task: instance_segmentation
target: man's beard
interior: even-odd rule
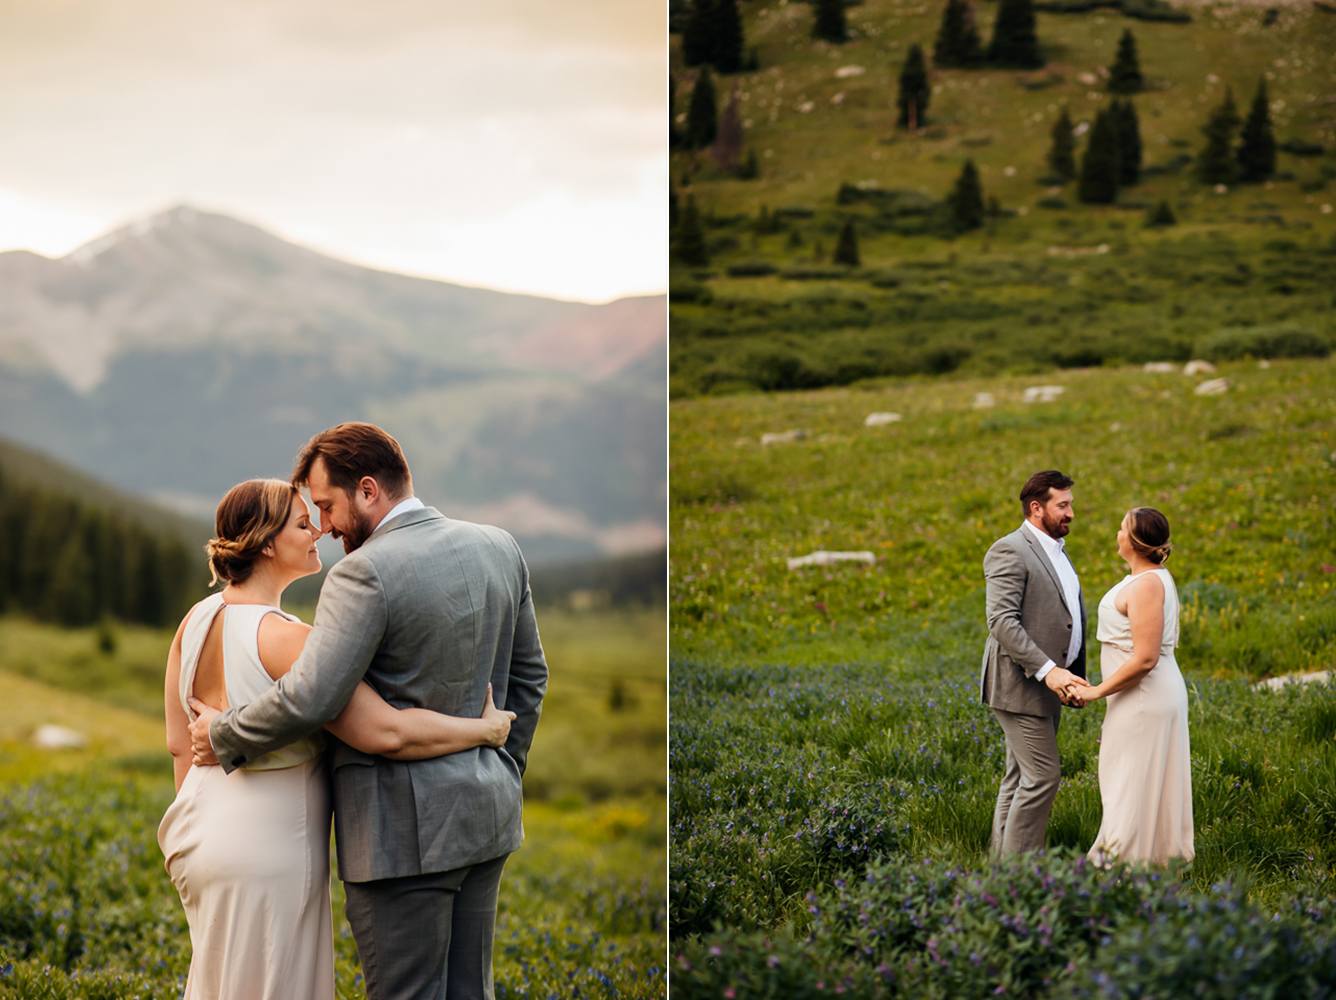
[[[1069,533],[1069,522],[1062,519],[1061,515],[1050,516],[1046,511],[1041,515],[1042,525],[1046,533],[1056,539],[1060,539]]]
[[[351,553],[365,543],[373,531],[372,523],[367,516],[350,505],[349,514],[352,523],[349,528],[341,531],[341,540],[346,554]]]

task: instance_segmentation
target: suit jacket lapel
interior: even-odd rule
[[[1042,545],[1029,529],[1022,525],[1019,531],[1048,573],[1057,591],[1059,598],[1068,612],[1069,616],[1075,620],[1075,611],[1067,605],[1065,591],[1055,568]]]

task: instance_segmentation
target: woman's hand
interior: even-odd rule
[[[517,717],[515,712],[498,709],[494,704],[492,686],[489,682],[487,690],[487,699],[481,717],[482,721],[489,725],[489,733],[484,744],[496,748],[504,747],[508,737],[512,721]]]
[[[1105,696],[1102,685],[1095,686],[1073,686],[1070,690],[1070,695],[1074,703],[1080,707],[1084,707]]]

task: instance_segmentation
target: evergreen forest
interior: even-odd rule
[[[818,387],[953,372],[972,376],[1191,360],[1220,330],[1296,324],[1319,355],[1331,343],[1336,266],[1336,14],[1320,3],[1272,9],[1237,5],[1173,6],[1158,0],[1095,6],[1083,0],[871,0],[854,6],[751,0],[739,4],[741,39],[726,16],[729,57],[712,58],[705,40],[685,59],[686,34],[672,34],[670,391],[674,398]]]
[[[24,475],[25,469],[12,460],[0,464],[0,613],[15,613],[67,626],[82,626],[106,619],[152,626],[172,626],[205,591],[208,579],[203,551],[194,551],[178,533],[148,524],[122,511],[50,485],[36,483]]]

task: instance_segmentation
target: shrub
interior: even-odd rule
[[[848,788],[820,804],[799,835],[808,845],[821,869],[852,870],[861,873],[871,861],[895,852],[907,838],[908,826],[896,822],[894,803],[899,797],[895,789],[883,783],[870,783],[854,788]]]
[[[1267,914],[1249,903],[1245,887],[1224,884],[1212,896],[1167,895],[1155,918],[1146,924],[1123,927],[1083,973],[1086,983],[1076,996],[1107,998],[1136,998],[1152,996],[1192,996],[1211,1000],[1241,997],[1331,997],[1336,979],[1336,938],[1330,930],[1300,916]]]
[[[694,280],[677,279],[670,282],[669,291],[669,301],[673,303],[687,303],[706,304],[713,300],[712,290],[706,285]]]
[[[1234,360],[1250,356],[1256,358],[1270,358],[1327,357],[1332,352],[1328,341],[1314,331],[1296,324],[1287,323],[1266,326],[1226,328],[1199,341],[1196,351],[1197,355],[1211,361]]]
[[[755,277],[772,275],[776,273],[778,269],[774,264],[766,260],[754,259],[736,263],[727,267],[727,274],[732,277]]]

